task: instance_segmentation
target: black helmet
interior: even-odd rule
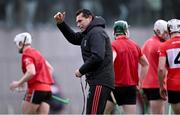
[[[114,33],[120,34],[124,34],[125,36],[125,34],[128,29],[128,25],[126,21],[120,20],[115,22],[114,21],[113,30],[114,28]]]

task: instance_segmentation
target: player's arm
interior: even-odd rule
[[[159,57],[159,63],[158,70],[158,74],[160,86],[161,87],[165,86],[164,85],[164,80],[166,73],[166,66],[165,68],[166,61],[166,57]]]
[[[117,55],[116,51],[113,49],[113,64],[115,60],[117,56]]]
[[[164,81],[166,74],[166,66],[165,68],[166,61],[166,57],[165,56],[162,56],[160,57],[159,58],[158,74],[160,87],[160,93],[161,97],[165,100],[167,99],[167,92],[165,86],[165,81]]]
[[[19,85],[22,85],[33,77],[36,73],[36,72],[34,64],[29,64],[28,66],[27,64],[26,70],[27,70],[23,76],[19,81]]]
[[[33,63],[30,64],[26,66],[26,71],[22,78],[18,81],[14,81],[10,84],[10,88],[12,91],[19,87],[22,87],[24,84],[26,82],[32,78],[36,73],[35,67]]]
[[[149,68],[149,63],[145,55],[142,55],[139,60],[140,66],[141,64],[140,75],[140,82],[143,80],[147,73]]]
[[[48,61],[46,61],[46,65],[48,66],[48,69],[51,75],[53,74],[54,69]]]

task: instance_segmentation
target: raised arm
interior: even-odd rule
[[[57,25],[57,26],[62,33],[69,42],[75,45],[80,45],[82,40],[83,36],[80,32],[75,33],[64,21],[65,16],[65,12],[61,13],[62,12],[58,12],[58,13],[54,15],[54,19]]]

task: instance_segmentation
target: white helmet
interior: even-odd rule
[[[31,35],[29,33],[25,32],[23,33],[17,34],[14,39],[14,41],[18,47],[20,47],[19,44],[21,42],[24,44],[31,44],[32,40]]]
[[[176,19],[172,19],[168,21],[168,29],[169,33],[180,32],[180,20]]]
[[[160,20],[157,20],[154,24],[154,32],[157,33],[159,32],[157,31],[159,31],[161,35],[165,32],[167,31],[167,21],[159,19]]]

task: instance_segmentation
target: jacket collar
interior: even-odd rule
[[[92,21],[91,21],[89,25],[83,33],[84,34],[88,33],[92,28],[99,26],[103,28],[105,28],[105,21],[102,17],[98,16],[95,16]]]

